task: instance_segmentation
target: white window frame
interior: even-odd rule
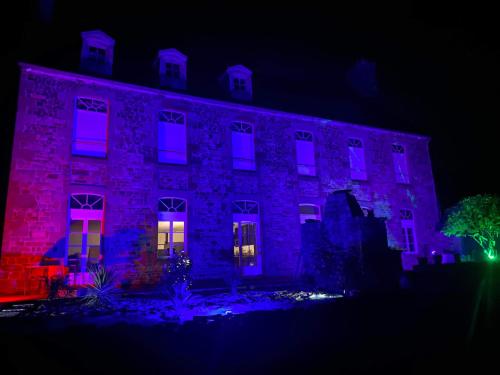
[[[410,182],[408,166],[406,154],[406,147],[399,143],[393,143],[391,146],[392,150],[392,154],[394,167],[395,178],[398,183],[407,184]]]
[[[241,121],[233,121],[231,124],[231,134],[232,138],[231,142],[232,146],[232,155],[233,169],[242,170],[256,170],[255,151],[254,126],[249,123]],[[239,142],[242,144],[247,144],[251,158],[243,157],[243,153],[238,154],[235,144]]]
[[[258,275],[262,273],[262,259],[260,225],[260,211],[258,203],[256,201],[242,200],[237,200],[232,202],[232,213],[233,223],[232,228],[236,222],[238,225],[238,233],[239,255],[238,264],[240,265],[240,269],[243,275],[250,276]],[[242,225],[247,223],[256,223],[256,229],[255,237],[256,242],[254,252],[254,264],[250,265],[241,265],[242,261]]]
[[[109,101],[106,99],[80,96],[76,96],[74,104],[74,116],[72,142],[72,154],[79,156],[101,157],[102,158],[106,157],[107,151],[109,120]],[[104,138],[94,138],[78,136],[78,132],[82,131],[83,124],[81,122],[85,119],[87,112],[91,112],[96,117],[96,121],[104,122]],[[85,109],[80,107],[84,106],[88,107]],[[89,146],[93,146],[94,150]]]
[[[170,164],[187,164],[187,126],[186,113],[169,109],[158,111],[158,162]],[[168,149],[161,135],[163,134],[168,139],[168,133],[173,131],[168,127],[180,127],[175,131],[182,129],[183,138],[176,143],[176,148]]]
[[[362,140],[358,138],[349,138],[348,141],[349,158],[351,179],[354,180],[358,180],[362,181],[367,180],[367,172],[366,165],[365,152],[364,145]]]
[[[400,209],[400,217],[402,230],[403,240],[403,250],[408,253],[417,254],[418,252],[418,248],[417,235],[415,225],[414,216],[412,210],[406,209]],[[412,237],[411,240],[413,240],[413,247],[415,249],[411,252],[410,242],[411,244],[410,237],[410,229]]]
[[[307,219],[321,220],[321,210],[319,205],[308,203],[300,203],[299,206],[299,219],[301,224],[305,223]],[[313,207],[316,212],[317,213],[311,214],[304,214],[300,212],[302,207]]]
[[[315,151],[314,136],[311,132],[303,130],[296,130],[295,133],[296,159],[297,167],[297,171],[299,175],[312,176],[316,176],[316,162]],[[312,160],[313,164],[309,163],[305,164],[303,159],[307,159],[306,155],[304,155],[298,151],[306,149],[308,147],[311,149],[307,152],[311,152]]]
[[[80,264],[80,268],[79,272],[71,272],[69,275],[69,284],[83,285],[91,283],[90,275],[87,269],[87,264],[88,258],[87,249],[88,231],[89,221],[100,221],[100,258],[103,254],[104,215],[105,204],[103,195],[84,192],[81,193],[74,193],[70,195],[69,208],[69,215],[67,229],[67,234],[66,249],[64,259],[64,265],[69,266],[69,255],[71,228],[71,221],[75,220],[79,220],[83,221],[82,233],[82,238]],[[88,196],[100,197],[94,203],[88,204]],[[80,208],[72,208],[73,202],[80,204]],[[99,202],[102,208],[95,208]],[[80,197],[86,196],[84,203]],[[78,195],[80,198],[76,198]]]
[[[188,226],[187,219],[187,210],[188,208],[186,199],[178,197],[163,197],[158,200],[159,207],[158,212],[157,240],[160,232],[159,231],[159,222],[169,222],[169,248],[168,255],[163,255],[159,253],[165,249],[159,249],[159,243],[157,242],[157,257],[161,259],[164,258],[170,258],[174,256],[174,227],[173,222],[183,221],[184,225],[184,248],[183,253],[187,255],[188,253],[188,241],[187,230]],[[172,200],[173,204],[171,207],[167,207],[162,200]],[[179,205],[174,200],[182,201],[184,206],[183,210],[179,209]],[[166,211],[161,211],[160,209],[161,205],[165,206]]]

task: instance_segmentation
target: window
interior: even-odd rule
[[[392,151],[396,181],[399,183],[409,183],[409,177],[404,147],[399,144],[392,144]]]
[[[75,120],[74,125],[72,150],[73,154],[78,155],[101,157],[105,157],[107,148],[107,134],[108,112],[107,104],[105,101],[88,98],[78,97],[76,99]]]
[[[232,205],[233,217],[233,249],[236,265],[241,268],[243,275],[257,275],[261,273],[262,269],[259,239],[259,208],[257,202],[251,201],[234,201]]]
[[[300,222],[301,224],[305,223],[307,219],[321,220],[319,219],[321,219],[319,206],[312,204],[300,204],[299,206],[300,218]]]
[[[233,81],[233,87],[235,91],[246,91],[246,84],[245,79],[241,78],[234,78]]]
[[[177,164],[184,164],[187,162],[186,149],[186,128],[185,115],[181,113],[169,111],[159,111],[158,134],[158,161],[161,162]]]
[[[348,141],[349,156],[351,175],[352,180],[366,180],[367,178],[364,150],[363,146],[362,141],[358,139],[350,138]]]
[[[400,209],[400,215],[402,230],[402,236],[404,243],[404,250],[413,253],[417,251],[417,244],[416,237],[415,228],[412,211],[407,209]]]
[[[255,170],[256,167],[255,163],[255,159],[253,129],[251,124],[238,121],[239,122],[233,122],[231,126],[232,134],[232,148],[233,168],[243,170]]]
[[[98,64],[104,64],[106,61],[106,53],[105,49],[100,48],[92,46],[89,46],[89,52],[88,57],[91,62]]]
[[[165,73],[166,77],[176,79],[180,79],[180,65],[178,64],[170,63],[166,63],[165,68]]]
[[[70,216],[67,254],[66,259],[70,274],[70,282],[78,284],[83,284],[88,282],[88,272],[91,267],[98,264],[101,257],[103,209],[103,196],[91,194],[73,194],[70,198]]]
[[[186,231],[186,222],[187,218],[186,211],[186,200],[178,198],[166,197],[160,199],[158,203],[158,233],[157,254],[159,258],[164,258],[169,257],[175,254],[178,255],[186,252],[186,239],[185,235]]]
[[[304,175],[315,176],[316,174],[313,137],[311,133],[303,131],[297,131],[295,134],[296,154],[297,168],[299,174]]]

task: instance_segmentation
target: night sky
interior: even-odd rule
[[[4,208],[16,107],[19,72],[16,62],[21,61],[74,71],[78,69],[81,31],[100,29],[116,39],[114,79],[153,86],[154,67],[153,62],[158,50],[173,47],[188,55],[188,93],[209,97],[220,97],[216,80],[228,65],[241,63],[253,70],[255,105],[349,121],[380,127],[430,135],[434,174],[441,210],[445,209],[467,195],[498,192],[496,160],[499,121],[500,45],[496,38],[497,12],[490,6],[476,1],[469,5],[456,2],[424,5],[402,1],[392,3],[362,2],[339,6],[334,2],[328,6],[303,2],[299,5],[265,6],[250,2],[194,3],[167,1],[161,6],[142,1],[127,6],[125,1],[105,6],[103,1],[42,1],[11,5],[3,10],[2,51],[1,130],[1,212]],[[359,58],[376,62],[378,94],[374,96],[361,95],[350,87],[346,74]]]

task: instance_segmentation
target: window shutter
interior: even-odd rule
[[[73,153],[79,155],[102,157],[106,156],[107,140],[107,112],[97,111],[77,107],[76,111],[74,128]]]
[[[403,153],[393,153],[394,166],[395,170],[396,178],[397,182],[402,183],[408,183],[409,181],[408,171],[406,161],[405,154]]]
[[[171,112],[165,112],[160,115],[160,120],[158,124],[158,160],[162,162],[180,164],[184,164],[187,162],[186,131],[186,126],[184,122],[184,115]],[[161,119],[166,119],[169,121],[161,121]]]
[[[240,169],[251,170],[255,169],[254,150],[253,134],[244,133],[235,131],[232,131],[232,144],[233,166],[236,169]]]
[[[364,153],[364,149],[361,147],[349,147],[349,152],[351,172],[351,178],[354,180],[366,180],[367,178],[365,160]]]
[[[312,141],[296,140],[296,152],[298,172],[299,174],[316,176],[315,160],[314,151],[314,145]]]

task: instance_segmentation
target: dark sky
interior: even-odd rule
[[[9,10],[4,9],[2,60],[4,64],[1,95],[2,189],[1,204],[2,212],[5,199],[16,105],[18,78],[17,60],[58,68],[77,70],[82,30],[101,29],[116,39],[114,78],[134,82],[147,82],[153,71],[153,61],[158,49],[175,47],[189,56],[189,92],[205,96],[216,96],[216,79],[228,65],[242,63],[254,71],[255,101],[258,105],[345,120],[352,120],[370,125],[430,135],[434,173],[441,209],[445,209],[467,195],[498,191],[496,160],[497,128],[499,124],[499,44],[496,35],[497,12],[488,4],[475,1],[470,4],[431,2],[427,5],[422,2],[344,2],[323,4],[302,1],[299,5],[261,5],[250,2],[193,3],[164,1],[161,5],[140,1],[135,3],[95,1],[34,1],[9,6]],[[379,95],[375,98],[358,97],[346,85],[345,72],[359,58],[376,61]]]

